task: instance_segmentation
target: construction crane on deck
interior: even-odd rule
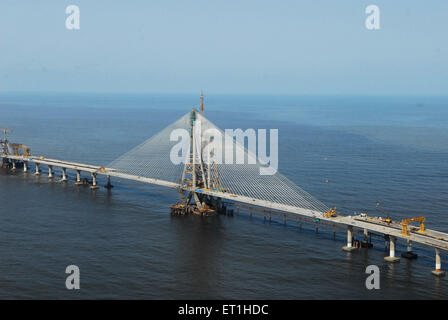
[[[425,233],[425,217],[421,216],[419,217],[408,218],[402,219],[402,235],[406,236],[409,235],[407,227],[410,222],[416,222],[416,221],[420,222],[420,227],[418,231],[418,232],[423,233]]]

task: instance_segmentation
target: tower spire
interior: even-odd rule
[[[201,103],[200,108],[202,117],[204,114],[204,95],[202,89],[201,91]]]

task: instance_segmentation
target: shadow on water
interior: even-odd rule
[[[223,226],[221,222],[221,217],[171,216],[171,223],[175,225],[176,235],[176,243],[177,252],[176,259],[178,260],[176,274],[187,279],[178,279],[179,283],[188,283],[189,289],[186,286],[185,290],[194,290],[199,298],[205,298],[218,295],[212,284],[219,278],[221,253],[224,245],[222,230]]]

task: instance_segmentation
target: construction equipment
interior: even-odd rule
[[[402,235],[407,236],[409,235],[407,227],[410,222],[414,222],[416,221],[420,222],[420,227],[418,231],[418,232],[423,233],[425,233],[425,224],[424,226],[425,221],[425,217],[421,216],[419,217],[418,217],[402,219]]]
[[[13,131],[9,129],[5,128],[0,128],[1,132],[2,131],[4,135],[4,141],[7,141],[7,137],[8,133],[12,133]]]
[[[0,148],[1,148],[0,152],[6,155],[9,153],[8,146],[8,133],[12,133],[13,131],[6,128],[0,128],[1,132],[2,131],[4,135],[3,141],[0,137]]]
[[[330,209],[326,214],[325,212],[324,217],[329,218],[333,217],[337,215],[336,208],[335,206],[334,208],[330,208]]]
[[[29,156],[31,155],[31,151],[30,148],[22,144],[11,143],[7,143],[8,147],[12,149],[13,153],[13,155],[18,156]]]
[[[392,219],[390,217],[388,213],[387,215],[381,207],[381,203],[378,201],[376,202],[376,206],[385,216],[386,214],[386,218],[384,220],[387,224],[391,224],[392,223]]]
[[[4,136],[2,140],[0,137],[0,152],[1,152],[6,155],[9,154],[9,149],[12,149],[12,155],[19,156],[30,156],[31,154],[30,148],[22,144],[13,143],[9,143],[8,138],[8,133],[12,133],[13,131],[9,129],[5,128],[0,128]]]

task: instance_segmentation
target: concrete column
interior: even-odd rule
[[[36,170],[35,171],[35,175],[40,175],[40,164],[38,163],[35,164],[35,168]]]
[[[78,185],[82,184],[81,179],[81,172],[82,171],[78,170],[76,172],[76,180],[75,184]]]
[[[16,170],[16,164],[15,160],[12,160],[12,170]]]
[[[394,237],[390,237],[390,257],[395,257],[395,249],[396,239]]]
[[[107,185],[106,183],[105,188],[109,189],[113,188],[113,185],[111,183],[111,177],[109,176],[107,176]]]
[[[364,236],[364,243],[368,243],[368,229],[364,228],[363,234]]]
[[[411,259],[415,259],[419,256],[417,254],[412,251],[412,240],[408,239],[407,242],[407,250],[406,252],[402,252],[401,256],[404,258]]]
[[[392,236],[389,236],[389,242],[390,252],[389,256],[385,257],[384,259],[389,262],[399,262],[401,258],[395,257],[395,250],[396,238]]]
[[[441,264],[440,249],[436,248],[435,247],[436,259],[436,263],[435,270],[432,271],[432,275],[433,274],[440,277],[445,275],[446,274],[444,270],[443,272],[441,269]]]
[[[49,173],[48,176],[49,178],[53,178],[53,167],[52,166],[48,166]]]
[[[91,189],[96,189],[98,188],[96,178],[96,173],[92,173],[92,182]]]
[[[408,239],[407,244],[407,252],[412,252],[412,241]]]
[[[67,177],[66,168],[62,168],[62,180],[60,181],[66,182],[68,180]]]
[[[26,172],[28,171],[28,162],[26,161],[24,161],[23,166],[23,171]]]
[[[347,246],[344,246],[342,249],[342,250],[350,252],[351,251],[356,249],[356,248],[352,246],[353,238],[353,226],[348,226],[347,229]]]

